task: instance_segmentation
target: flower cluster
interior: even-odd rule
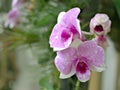
[[[9,27],[12,28],[16,25],[18,24],[18,20],[20,16],[20,8],[22,4],[23,0],[12,0],[12,6],[11,4],[12,7],[10,11],[8,13],[6,20],[4,24],[5,27]]]
[[[106,36],[108,32],[110,32],[111,21],[110,21],[108,16],[105,14],[97,14],[91,19],[90,24],[90,29],[91,33],[95,34],[95,38],[94,39],[98,44],[99,45],[103,47],[105,49],[107,45],[107,40]]]
[[[92,33],[95,37],[95,38],[91,40],[87,40],[84,35],[80,27],[80,22],[78,18],[79,12],[80,14],[80,9],[78,8],[74,8],[66,12],[61,12],[58,16],[57,23],[54,27],[52,32],[50,36],[50,41],[49,39],[50,47],[55,51],[57,51],[57,55],[55,58],[55,64],[57,68],[60,72],[60,78],[64,79],[65,78],[72,77],[75,73],[77,77],[81,82],[85,82],[89,80],[90,79],[91,71],[96,71],[100,72],[104,70],[104,51],[103,47],[101,47],[105,42],[106,44],[106,35],[110,30],[111,21],[110,21],[108,16],[105,14],[97,14],[91,19],[90,24],[90,33]]]

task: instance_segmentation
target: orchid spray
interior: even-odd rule
[[[77,77],[79,81],[84,82],[88,81],[90,79],[91,71],[95,71],[100,72],[104,70],[105,70],[104,60],[105,58],[104,48],[106,47],[107,39],[106,35],[110,30],[111,22],[109,18],[106,14],[97,14],[91,19],[90,24],[90,32],[86,32],[81,30],[80,25],[80,21],[78,18],[79,12],[80,14],[80,9],[76,7],[77,8],[73,8],[66,12],[61,12],[58,16],[57,23],[54,27],[49,39],[50,47],[54,49],[53,50],[57,52],[57,54],[55,58],[55,64],[57,68],[60,73],[60,78],[63,79],[68,78],[74,75],[74,73]],[[91,39],[89,39],[85,37],[87,35],[91,35],[94,37]]]
[[[19,18],[21,15],[21,10],[20,9],[22,5],[23,0],[12,0],[11,9],[8,13],[6,19],[6,20],[4,24],[5,27],[8,27],[12,29],[13,28],[19,23]]]

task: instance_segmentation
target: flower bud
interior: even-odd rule
[[[97,14],[91,19],[90,24],[90,29],[91,33],[93,33],[97,35],[97,36],[101,35],[105,35],[110,31],[111,21],[107,15],[105,14]]]

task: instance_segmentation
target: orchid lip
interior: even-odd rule
[[[71,25],[70,30],[73,34],[79,33],[78,32],[74,26],[72,26]]]
[[[69,37],[70,39],[70,34],[66,31],[65,30],[61,33],[61,37],[64,41],[68,40]]]
[[[86,73],[86,72],[88,69],[88,65],[84,62],[83,61],[79,61],[77,64],[76,69],[76,71],[80,72],[82,74]]]
[[[95,31],[100,32],[104,31],[102,25],[96,25],[96,27],[94,29]]]

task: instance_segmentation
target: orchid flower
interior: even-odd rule
[[[80,22],[77,18],[80,12],[80,9],[78,8],[74,8],[66,12],[61,12],[58,16],[57,23],[54,27],[52,33],[51,32],[49,43],[50,43],[50,47],[53,48],[54,51],[58,51],[63,50],[69,47],[74,39],[77,38],[79,38],[80,40],[81,35],[81,31],[79,23]]]
[[[20,13],[18,9],[16,8],[12,8],[14,9],[10,10],[7,16],[6,20],[4,24],[5,27],[8,27],[13,28],[16,24],[17,26],[18,20],[19,15],[20,17]]]
[[[24,0],[12,0],[12,6],[11,4],[12,8],[8,13],[6,20],[4,24],[5,27],[10,27],[11,28],[15,27],[18,23],[19,19],[18,19],[20,16],[21,11],[20,10],[21,5],[23,1]]]
[[[57,55],[55,59],[55,64],[57,68],[60,72],[60,78],[64,79],[67,78],[68,78],[74,75],[75,73],[77,77],[81,82],[85,82],[89,80],[90,78],[91,73],[90,70],[95,71],[96,71],[100,72],[104,70],[104,52],[103,48],[99,46],[92,40],[89,41],[86,41],[81,44],[78,48],[70,47],[64,50],[60,51],[57,52]]]
[[[91,19],[90,24],[90,31],[98,36],[103,35],[105,35],[110,31],[111,21],[107,15],[105,14],[97,14]]]
[[[12,8],[19,8],[21,5],[23,1],[24,0],[12,0]]]

